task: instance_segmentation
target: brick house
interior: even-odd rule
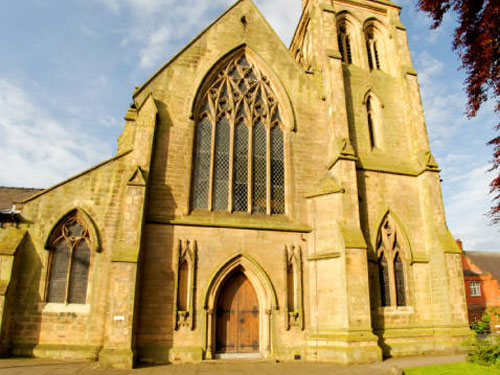
[[[500,290],[499,286],[500,274],[500,252],[470,251],[462,251],[462,259],[466,296],[467,301],[469,322],[471,325],[480,320],[487,308],[494,307],[500,307]],[[492,315],[492,319],[491,327],[492,331],[499,332],[500,328],[497,315]],[[457,240],[458,245],[462,248],[462,242]]]
[[[460,250],[446,226],[438,165],[431,154],[416,72],[412,64],[406,31],[399,18],[401,8],[390,0],[302,0],[303,12],[290,47],[285,46],[251,0],[239,0],[186,46],[133,93],[133,105],[126,111],[116,156],[23,201],[21,227],[0,229],[1,260],[13,265],[2,273],[0,307],[0,354],[96,360],[105,366],[132,368],[136,363],[186,363],[235,356],[348,363],[374,362],[388,356],[457,352],[469,334]]]

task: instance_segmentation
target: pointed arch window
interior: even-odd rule
[[[371,148],[377,147],[376,146],[374,123],[374,115],[373,111],[372,98],[368,97],[366,101],[366,104],[367,118],[369,135]]]
[[[285,176],[283,123],[280,112],[280,107],[269,80],[245,53],[239,53],[231,59],[219,70],[201,96],[201,104],[196,111],[196,137],[194,155],[193,182],[191,189],[191,204],[193,209],[201,210],[258,213],[263,214],[285,214]]]
[[[369,144],[371,149],[376,149],[374,148],[383,149],[383,132],[381,128],[383,124],[383,106],[376,96],[373,92],[369,91],[365,96],[364,103],[366,114],[367,127]]]
[[[49,243],[50,256],[49,257],[49,272],[46,296],[46,301],[51,303],[80,304],[85,304],[87,299],[87,294],[90,264],[90,251],[92,244],[89,231],[85,221],[77,211],[75,211],[64,218],[58,225],[52,233]]]
[[[342,61],[347,64],[352,64],[353,60],[352,58],[351,41],[350,35],[348,34],[347,29],[345,24],[340,24],[338,31],[338,43],[340,52],[342,57]]]
[[[379,47],[379,43],[376,37],[375,32],[373,27],[369,27],[365,33],[366,44],[368,63],[370,70],[381,70],[381,59]]]
[[[406,284],[404,254],[401,244],[401,233],[396,223],[391,215],[387,215],[383,221],[378,234],[377,241],[377,249],[379,276],[381,303],[382,306],[407,306],[407,289]]]

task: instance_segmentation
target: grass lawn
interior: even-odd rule
[[[406,375],[500,375],[500,370],[484,367],[478,366],[470,363],[462,362],[463,363],[458,363],[446,365],[440,365],[420,367],[411,369],[404,370]]]

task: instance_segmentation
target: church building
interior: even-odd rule
[[[400,23],[400,7],[390,0],[302,0],[304,9],[289,49],[285,46],[251,0],[239,0],[171,59],[134,93],[114,157],[15,205],[18,222],[0,227],[0,354],[99,361],[104,367],[131,368],[137,364],[193,363],[229,358],[267,358],[285,361],[320,361],[347,364],[375,362],[387,357],[460,351],[469,331],[460,251],[446,225],[438,166],[430,150],[416,72],[412,65],[405,27]]]

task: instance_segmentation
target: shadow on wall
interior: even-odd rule
[[[170,131],[172,123],[165,104],[160,102],[156,102],[159,112],[160,119],[155,140],[153,159],[150,176],[150,187],[147,199],[146,223],[142,245],[140,271],[137,327],[135,335],[137,354],[137,365],[141,367],[165,364],[169,363],[169,352],[173,345],[174,319],[173,321],[175,274],[173,258],[176,251],[174,239],[174,227],[170,225],[156,224],[148,222],[152,214],[157,216],[160,212],[162,216],[173,217],[177,206],[171,188],[165,183],[169,151]]]
[[[43,263],[28,232],[26,238],[20,251],[15,257],[19,257],[19,265],[13,276],[15,277],[15,288],[13,291],[12,318],[10,330],[10,338],[11,354],[17,356],[32,356],[35,348],[40,343],[40,335],[42,320],[42,314],[41,309],[42,297],[40,293],[41,278]]]
[[[361,226],[365,240],[367,244],[368,269],[369,275],[370,310],[372,327],[374,333],[378,338],[378,345],[382,350],[383,358],[387,359],[392,357],[391,353],[392,347],[388,345],[383,337],[385,329],[385,321],[383,315],[380,313],[381,299],[380,291],[381,289],[378,264],[376,261],[377,257],[375,248],[371,241],[371,234],[373,230],[370,226],[368,218],[367,189],[365,180],[370,176],[363,172],[358,171],[358,188]]]

